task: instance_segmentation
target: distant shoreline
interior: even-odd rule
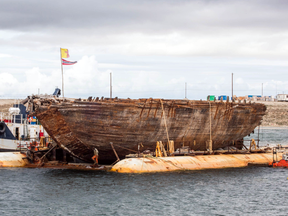
[[[260,125],[260,130],[263,129],[288,129],[288,126],[268,126]],[[255,133],[257,129],[258,131],[258,127],[255,128]]]

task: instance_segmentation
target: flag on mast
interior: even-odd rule
[[[59,48],[61,49],[61,57],[64,58],[69,58],[70,57],[68,51],[68,49]]]
[[[63,65],[75,65],[73,64],[77,63],[77,61],[71,62],[72,61],[68,61],[62,58],[68,58],[70,57],[68,51],[68,49],[62,48],[60,48],[60,57],[61,63],[62,79],[62,94],[64,99],[64,80],[63,69]]]
[[[72,61],[74,62],[68,61],[62,58],[62,65],[72,65],[76,63],[78,62],[76,61]]]

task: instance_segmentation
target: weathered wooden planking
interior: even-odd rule
[[[160,99],[140,99],[136,100],[128,99],[103,100],[81,101],[68,101],[54,100],[39,98],[33,99],[34,113],[50,136],[60,145],[64,147],[75,156],[86,161],[90,161],[93,154],[93,149],[96,148],[100,151],[99,160],[115,160],[116,158],[109,143],[113,142],[118,155],[122,158],[131,152],[126,149],[137,150],[137,146],[140,142],[144,145],[144,149],[154,149],[156,141],[167,141],[167,136],[164,123],[163,112]],[[162,100],[166,118],[168,131],[170,139],[175,141],[175,146],[178,147],[185,141],[185,145],[189,145],[191,149],[198,150],[206,150],[206,143],[210,138],[210,118],[211,120],[211,138],[213,142],[213,149],[221,148],[233,143],[237,143],[242,145],[241,139],[251,133],[260,123],[266,110],[266,106],[262,104],[251,104],[182,100]],[[211,108],[211,119],[209,115]]]

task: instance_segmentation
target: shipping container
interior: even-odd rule
[[[219,96],[218,95],[218,100],[219,100],[223,99],[221,100],[226,101],[229,96],[223,95]]]
[[[208,95],[207,98],[208,101],[214,101],[215,99],[215,95]]]

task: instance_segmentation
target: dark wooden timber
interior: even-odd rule
[[[32,110],[50,136],[54,139],[56,143],[80,159],[91,162],[94,148],[99,149],[99,161],[115,161],[116,157],[111,147],[110,142],[114,144],[118,155],[121,158],[130,153],[128,149],[136,151],[139,143],[143,144],[143,150],[147,149],[154,150],[156,141],[160,141],[167,142],[167,135],[164,123],[163,113],[160,99],[109,99],[103,98],[89,101],[73,100],[70,101],[61,99],[51,98],[44,98],[33,96],[29,101],[29,106]],[[185,100],[162,100],[165,113],[169,139],[175,141],[175,148],[180,147],[184,140],[186,146],[190,146],[191,149],[203,151],[207,149],[206,145],[210,138],[210,122],[209,111],[211,102],[211,137],[214,149],[222,148],[226,146],[233,145],[238,147],[243,145],[243,138],[252,132],[260,123],[266,110],[266,106],[262,104],[255,104],[228,102],[216,102]]]

